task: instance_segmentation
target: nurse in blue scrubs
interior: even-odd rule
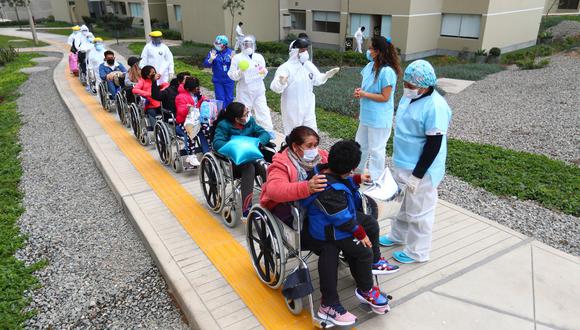
[[[434,70],[430,63],[424,60],[418,60],[410,64],[406,69],[404,75],[404,95],[399,104],[395,120],[394,151],[393,157],[395,181],[406,190],[400,212],[392,222],[391,233],[380,238],[380,244],[384,246],[402,245],[404,249],[393,252],[394,259],[402,263],[428,262],[431,248],[432,232],[437,201],[437,188],[444,176],[447,153],[447,133],[452,113],[446,101],[434,88],[437,82]]]

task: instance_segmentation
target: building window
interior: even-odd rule
[[[181,22],[182,20],[181,5],[174,5],[175,18],[177,22]]]
[[[291,18],[291,28],[297,30],[305,30],[306,28],[306,14],[304,10],[289,10],[289,11]]]
[[[565,9],[574,10],[578,9],[579,1],[580,0],[559,0],[558,7],[558,9]]]
[[[442,19],[441,36],[452,37],[468,38],[473,39],[479,39],[480,33],[481,15],[469,15],[447,14],[443,14]]]
[[[143,12],[142,5],[138,3],[129,3],[131,14],[134,17],[142,18],[143,16]]]
[[[363,33],[364,38],[368,38],[369,34],[369,32],[371,29],[370,24],[371,26],[371,17],[370,15],[362,14],[350,14],[350,35],[354,36],[355,32],[357,31],[359,27],[363,26],[365,27],[365,31]]]
[[[335,33],[340,33],[340,14],[337,12],[333,12],[313,11],[313,31]]]
[[[126,6],[124,2],[120,2],[122,3],[119,3],[120,10],[122,15],[127,15],[127,11]]]

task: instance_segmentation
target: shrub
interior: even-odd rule
[[[546,39],[553,38],[553,34],[549,31],[544,31],[540,33],[539,34],[539,38],[542,39]]]
[[[18,57],[18,52],[11,46],[7,47],[9,48],[0,48],[0,65],[3,66],[8,63],[13,61],[14,60]]]
[[[516,64],[520,69],[525,70],[531,70],[543,68],[547,66],[550,62],[550,60],[548,59],[544,59],[536,62],[536,58],[531,56],[517,62],[516,63]]]
[[[263,54],[266,64],[267,67],[277,67],[281,65],[286,61],[287,57],[283,57],[279,54],[278,54],[267,53]]]
[[[487,53],[485,49],[478,49],[477,51],[476,49],[475,56],[487,56]]]
[[[458,79],[471,80],[479,80],[484,79],[487,75],[499,72],[503,70],[503,66],[496,64],[486,64],[472,63],[463,64],[451,65],[440,67],[436,67],[435,69],[438,77],[442,77]]]
[[[351,66],[355,66],[366,65],[368,62],[365,55],[354,51],[349,50],[343,53],[342,54],[342,65]],[[318,56],[318,52],[316,55]]]
[[[273,42],[269,41],[263,42],[257,41],[256,44],[257,51],[261,53],[269,53],[284,54],[288,54],[288,45],[284,43],[280,42]]]
[[[491,56],[499,57],[501,54],[501,49],[497,47],[494,47],[490,49],[489,54]]]
[[[29,23],[29,21],[27,20],[22,20],[18,21],[10,21],[0,22],[0,27],[15,26],[23,25],[27,26]]]
[[[442,66],[458,64],[460,63],[459,57],[443,55],[441,56],[434,56],[430,57],[427,59],[432,65],[436,67],[438,66]]]
[[[182,35],[181,34],[179,31],[177,31],[169,29],[161,29],[159,30],[163,33],[163,37],[164,39],[175,40],[181,40]]]

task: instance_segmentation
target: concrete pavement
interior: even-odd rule
[[[376,316],[361,308],[353,297],[354,285],[347,269],[339,269],[339,291],[344,305],[359,317],[358,329],[388,328],[399,329],[487,329],[491,328],[508,329],[580,329],[576,312],[580,307],[580,259],[564,253],[444,201],[439,201],[435,223],[432,259],[427,263],[401,266],[401,272],[382,278],[381,288],[394,296],[392,312],[385,316]],[[200,226],[193,217],[213,222],[213,230],[221,230],[224,238],[229,239],[231,249],[246,246],[244,227],[224,228],[220,219],[207,212],[196,172],[177,174],[159,164],[155,149],[139,147],[129,132],[120,126],[114,114],[105,113],[94,100],[86,94],[75,79],[67,78],[64,59],[54,73],[55,83],[76,121],[80,132],[112,188],[148,244],[153,255],[191,324],[201,328],[233,328],[237,329],[268,328],[308,327],[307,314],[297,317],[289,314],[282,304],[280,292],[263,293],[270,303],[265,310],[246,291],[246,286],[258,293],[264,286],[248,277],[241,286],[239,280],[220,267],[220,260],[213,260],[214,249],[198,235]],[[176,190],[167,192],[163,189],[174,182],[184,189],[180,205],[175,206],[165,194],[176,195]],[[62,37],[43,34],[40,38],[66,51]],[[381,219],[382,232],[389,232],[389,220]],[[317,272],[312,271],[313,283],[318,289]],[[389,258],[393,249],[382,249],[383,255]],[[310,263],[313,270],[317,268],[314,258]],[[238,258],[247,261],[247,252]],[[320,299],[317,291],[313,298]],[[156,182],[162,176],[164,182]],[[10,34],[1,30],[0,34]]]

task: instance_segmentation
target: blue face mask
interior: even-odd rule
[[[222,51],[223,47],[222,45],[214,45],[215,50],[219,52],[220,51]]]
[[[372,58],[370,50],[367,50],[366,53],[366,58],[370,61],[374,61],[373,56]]]
[[[157,38],[153,38],[152,40],[152,44],[156,46],[159,46],[161,43],[161,39]]]

